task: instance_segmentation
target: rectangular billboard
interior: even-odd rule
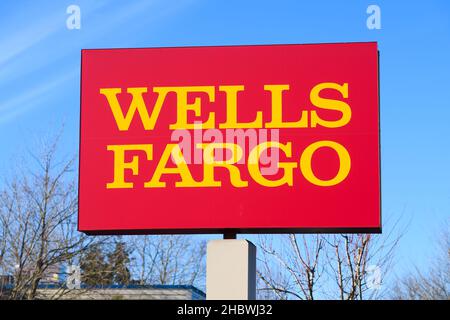
[[[185,233],[381,232],[380,191],[378,48],[375,42],[325,44],[193,47],[126,49],[82,49],[79,190],[79,230],[89,234]]]

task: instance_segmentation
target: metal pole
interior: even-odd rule
[[[237,234],[232,232],[230,233],[224,233],[223,235],[223,239],[235,239],[237,238]]]

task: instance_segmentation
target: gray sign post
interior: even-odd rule
[[[208,242],[207,249],[206,291],[206,298],[209,300],[256,300],[256,248],[254,244],[246,240],[225,239],[223,240],[213,240]]]

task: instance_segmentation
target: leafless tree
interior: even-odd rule
[[[13,299],[32,299],[36,298],[38,286],[45,278],[49,269],[57,267],[64,263],[71,263],[95,238],[88,238],[76,231],[77,194],[76,183],[73,178],[74,159],[58,162],[56,158],[57,145],[58,139],[50,143],[43,143],[38,154],[31,157],[35,160],[28,169],[21,169],[10,181],[5,181],[0,196],[0,233],[2,237],[0,243],[0,274],[14,274],[14,285],[9,297]]]
[[[317,283],[321,276],[323,271],[323,267],[320,260],[324,244],[323,236],[317,235],[310,236],[302,235],[290,234],[281,238],[281,246],[275,246],[273,240],[268,237],[260,237],[260,248],[262,252],[262,258],[258,261],[262,267],[257,271],[260,281],[264,284],[258,291],[272,290],[278,299],[287,299],[291,296],[300,299],[313,300],[315,296],[315,291],[317,288]],[[287,273],[280,272],[280,268]]]
[[[380,289],[393,260],[395,250],[403,233],[400,229],[399,220],[391,226],[390,231],[382,235],[370,234],[337,234],[331,235],[321,234],[299,235],[291,234],[268,240],[268,237],[261,237],[259,243],[261,254],[258,262],[259,292],[271,291],[273,297],[279,299],[340,299],[344,300],[371,299],[381,296],[384,291]],[[266,292],[264,296],[270,296]]]
[[[438,243],[436,252],[431,264],[424,272],[415,266],[414,271],[399,279],[395,283],[392,289],[391,298],[402,300],[450,300],[450,238],[449,225],[448,221],[443,225],[445,226],[437,242]]]
[[[32,160],[16,170],[12,178],[2,181],[0,192],[0,275],[12,275],[14,279],[12,289],[8,289],[8,297],[12,299],[39,299],[39,285],[45,283],[59,283],[53,279],[47,279],[54,274],[60,274],[60,268],[73,264],[80,265],[90,247],[101,247],[107,251],[115,237],[97,237],[87,236],[77,231],[77,189],[74,157],[64,162],[57,152],[59,136],[48,141],[43,141],[39,147],[39,152],[31,154]],[[204,286],[206,244],[189,236],[167,236],[132,236],[119,239],[130,243],[131,254],[137,258],[132,260],[132,275],[142,284],[182,284]],[[60,284],[58,290],[52,290],[51,295],[43,298],[57,298],[69,293],[73,296],[73,292]],[[5,289],[4,285],[0,282],[0,290]],[[81,295],[84,290],[77,290]]]
[[[138,283],[143,284],[181,284],[203,286],[202,282],[205,276],[205,267],[206,243],[203,241],[196,241],[192,236],[180,235],[154,235],[152,236],[132,236],[129,241],[133,244],[134,252],[136,256],[134,269],[134,274],[138,276]]]
[[[329,249],[327,258],[330,264],[329,271],[337,286],[340,300],[350,300],[363,299],[363,293],[367,288],[364,283],[368,264],[370,261],[369,256],[371,248],[372,235],[368,234],[341,234],[327,237],[327,242]]]

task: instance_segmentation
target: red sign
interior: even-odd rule
[[[79,230],[90,234],[268,232],[381,232],[380,195],[378,51],[376,42],[332,44],[115,49],[82,50],[79,203]]]

